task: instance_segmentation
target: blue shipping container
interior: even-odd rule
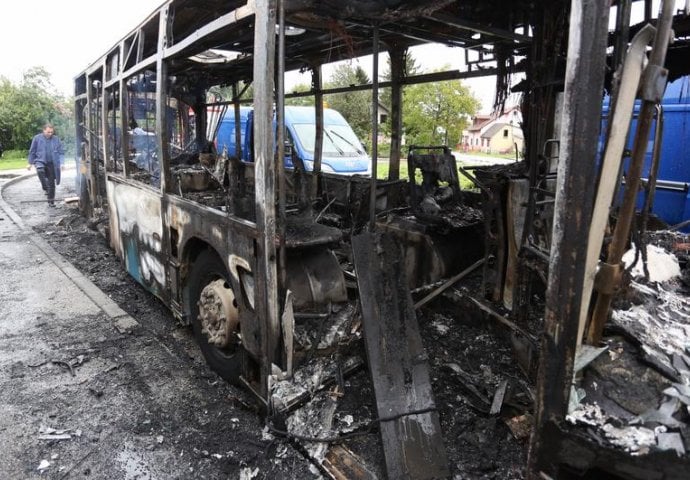
[[[656,193],[654,198],[653,213],[672,226],[690,218],[690,195],[687,188],[690,183],[690,77],[682,77],[667,85],[662,103],[664,120],[662,136],[662,143]],[[649,179],[657,120],[654,120],[648,142],[642,176]],[[635,105],[634,118],[630,129],[626,148],[632,150],[641,101],[638,100]],[[644,202],[644,193],[639,194],[636,208],[641,209]],[[608,98],[604,101],[604,119],[607,120]],[[629,163],[628,158],[625,163],[626,171]],[[603,136],[600,145],[603,150]],[[619,202],[623,196],[619,196]]]

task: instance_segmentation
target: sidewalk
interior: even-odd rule
[[[34,179],[23,180],[19,177],[13,181],[0,180],[0,290],[0,411],[0,448],[4,453],[0,458],[0,475],[4,478],[29,478],[40,473],[38,466],[44,460],[50,464],[43,470],[56,473],[61,470],[59,458],[50,460],[55,451],[65,449],[46,441],[35,442],[43,427],[72,428],[71,433],[75,434],[78,425],[84,435],[89,427],[78,420],[80,415],[66,415],[67,411],[75,412],[83,401],[67,392],[60,403],[56,392],[72,389],[85,378],[96,376],[109,361],[102,359],[94,359],[80,367],[78,375],[65,378],[65,372],[55,362],[75,363],[76,352],[89,350],[92,338],[83,332],[98,332],[98,337],[106,341],[120,336],[114,325],[134,327],[137,323],[38,236],[32,232],[1,197],[6,185],[21,181],[28,183]],[[34,464],[28,465],[20,460],[28,451],[34,456]],[[50,207],[42,204],[36,210],[41,211]],[[38,195],[42,194],[40,187],[35,184]]]
[[[32,251],[34,247],[39,250],[28,254],[33,258],[42,257],[39,263],[49,262],[43,276],[47,275],[53,285],[60,285],[70,289],[74,287],[81,292],[77,297],[84,298],[83,304],[77,303],[75,307],[88,309],[95,306],[115,322],[119,321],[124,325],[136,325],[136,321],[127,314],[43,240],[28,228],[45,219],[45,215],[58,212],[67,207],[59,200],[74,194],[74,170],[66,170],[61,184],[56,191],[56,207],[49,207],[37,181],[26,177],[35,177],[35,172],[30,173],[23,169],[22,175],[6,181],[0,180],[0,208],[5,214],[7,223],[0,224],[0,233],[7,229],[9,233],[0,237],[1,252],[0,261],[6,255],[15,259],[22,257],[16,249],[16,242],[9,241],[10,245],[4,246],[5,241],[14,237],[24,238],[28,240],[22,244],[25,257],[27,253],[25,247]],[[20,218],[5,200],[3,194],[6,188],[21,183],[22,202],[32,203],[36,207],[32,209],[35,213],[25,220]],[[3,319],[3,306],[0,305],[0,319]]]

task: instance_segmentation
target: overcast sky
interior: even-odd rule
[[[110,2],[99,0],[4,0],[0,5],[0,17],[2,21],[0,28],[0,74],[14,81],[20,80],[24,71],[34,66],[43,66],[51,73],[53,83],[59,91],[71,95],[73,78],[140,23],[149,14],[162,4],[163,0],[117,0]]]
[[[0,7],[0,16],[3,20],[0,30],[0,74],[16,82],[21,79],[22,73],[33,66],[44,66],[51,74],[53,83],[59,92],[68,95],[72,93],[72,79],[140,23],[163,2],[159,0],[119,0],[112,2],[88,0],[59,0],[50,2],[39,0],[4,0]],[[413,54],[424,70],[429,71],[449,64],[455,68],[462,68],[464,54],[461,49],[438,46],[424,46],[424,50]],[[465,82],[482,102],[484,111],[488,110],[493,99],[495,80],[491,78],[469,80]],[[355,61],[371,73],[371,57]],[[294,76],[287,81],[287,86],[300,80]],[[381,58],[381,73],[385,67],[385,61]],[[328,69],[323,75],[328,78]]]
[[[53,83],[60,93],[71,95],[73,78],[140,23],[161,4],[163,0],[118,0],[111,2],[99,0],[3,0],[0,7],[0,17],[3,21],[0,27],[0,74],[16,82],[21,79],[23,72],[33,66],[43,66],[51,73]],[[437,46],[426,46],[414,55],[424,70],[429,71],[449,64],[454,68],[463,68],[463,53],[461,49]],[[482,110],[487,112],[493,100],[495,79],[491,78],[469,79],[465,82],[482,103]],[[633,10],[634,21],[640,21],[642,2],[635,2]],[[356,62],[371,73],[371,56]],[[286,81],[288,89],[295,82],[304,81],[293,75]],[[655,16],[658,9],[659,0],[653,0],[653,11]],[[684,0],[676,0],[677,8],[683,7]],[[385,60],[381,59],[381,72],[385,66]],[[615,17],[615,8],[611,13],[611,22]],[[328,78],[328,70],[324,70],[324,77]]]

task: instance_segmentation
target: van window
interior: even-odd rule
[[[365,154],[363,147],[349,125],[324,125],[323,146],[323,154],[336,157],[349,157],[360,156]],[[294,124],[295,133],[300,143],[306,151],[313,154],[315,143],[315,132],[316,126],[313,124]]]

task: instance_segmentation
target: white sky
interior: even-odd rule
[[[4,0],[0,5],[0,17],[2,21],[0,28],[0,74],[14,81],[20,80],[24,71],[34,66],[43,66],[51,73],[53,85],[63,94],[72,94],[72,79],[133,29],[161,4],[164,0],[116,0],[109,2],[98,0]]]
[[[0,17],[3,21],[0,30],[0,75],[16,82],[22,78],[22,73],[34,66],[43,66],[50,72],[53,84],[60,93],[71,96],[73,78],[138,25],[152,12],[162,4],[164,0],[118,0],[107,3],[101,0],[4,0],[0,7]],[[420,53],[415,52],[415,57],[424,70],[439,68],[447,63],[459,69],[462,64],[463,53],[461,49],[438,46],[425,47]],[[494,80],[483,79],[466,81],[487,109],[493,98]],[[286,80],[288,88],[295,83],[310,81],[307,77],[300,78],[295,73]],[[356,61],[371,74],[371,56]],[[385,68],[385,59],[381,58],[380,72]],[[328,78],[327,68],[323,77]]]
[[[44,66],[51,74],[53,83],[59,92],[68,95],[72,93],[72,79],[140,23],[163,2],[159,0],[117,0],[110,2],[99,0],[4,0],[0,7],[2,22],[0,29],[0,75],[15,81],[20,80],[23,72],[34,66]],[[431,70],[449,64],[455,68],[461,68],[464,56],[461,49],[452,49],[436,45],[424,47],[413,55],[424,70]],[[488,110],[493,99],[495,80],[491,77],[464,81],[481,101],[483,111]],[[361,66],[371,74],[371,56],[358,60]],[[288,88],[294,83],[308,80],[292,76],[286,80]],[[380,64],[381,73],[386,66],[383,57]],[[658,2],[654,2],[654,16],[658,10]],[[328,78],[328,70],[324,71],[324,77]],[[677,0],[678,7],[682,5],[682,0]],[[642,2],[637,2],[634,6],[639,7]]]

